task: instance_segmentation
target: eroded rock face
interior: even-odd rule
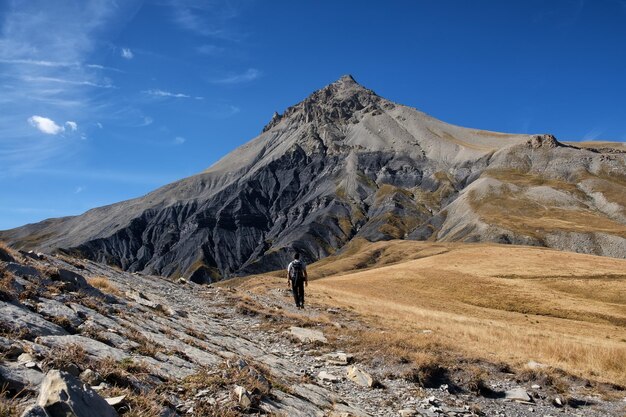
[[[44,409],[50,417],[117,417],[118,415],[114,408],[110,405],[92,389],[82,383],[74,377],[64,372],[56,370],[51,370],[46,376],[42,384],[37,404]]]
[[[351,76],[345,76],[279,114],[274,115],[259,137],[232,152],[206,171],[165,186],[141,198],[91,210],[81,216],[50,220],[1,233],[0,237],[21,248],[61,249],[96,261],[116,265],[125,270],[179,277],[198,283],[208,283],[235,275],[263,272],[283,267],[297,249],[308,263],[334,253],[355,237],[373,241],[395,239],[482,241],[537,245],[626,258],[626,219],[619,201],[626,189],[623,174],[626,170],[626,154],[606,153],[562,145],[552,135],[514,135],[468,129],[446,124],[414,109],[392,103],[358,84]],[[516,201],[520,181],[528,189],[543,183],[576,199],[580,212],[599,216],[586,222],[599,230],[583,230],[583,237],[574,242],[567,234],[581,231],[579,226],[553,228],[547,225],[516,227],[543,214],[529,210]],[[490,215],[491,207],[481,213],[480,206],[494,201],[508,217],[503,219]],[[501,183],[516,185],[511,188],[498,188],[479,180],[497,175]],[[581,189],[576,184],[591,177],[594,185]],[[549,211],[563,204],[540,202]],[[511,209],[498,202],[511,202]]]

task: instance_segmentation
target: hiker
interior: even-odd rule
[[[288,281],[288,285],[291,285],[292,291],[297,308],[304,309],[304,285],[308,286],[308,278],[305,263],[300,260],[300,253],[295,253],[293,261],[289,264],[287,269]]]

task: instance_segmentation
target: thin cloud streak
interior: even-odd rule
[[[183,98],[193,98],[199,100],[205,99],[203,98],[205,97],[193,96],[182,93],[176,93],[163,90],[159,89],[152,89],[148,90],[142,91],[142,93],[158,97]]]
[[[232,75],[227,77],[222,78],[213,80],[212,82],[218,84],[237,84],[250,82],[260,77],[261,73],[258,69],[251,68],[244,72],[244,73]]]
[[[604,129],[600,128],[594,128],[586,133],[581,140],[586,141],[594,141],[598,139],[604,133]]]

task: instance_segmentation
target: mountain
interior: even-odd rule
[[[18,249],[59,250],[133,271],[170,276],[185,276],[197,282],[208,282],[230,276],[283,268],[295,248],[310,262],[332,254],[356,237],[374,241],[393,239],[452,241],[485,241],[545,246],[564,250],[626,258],[626,152],[618,146],[585,144],[584,148],[559,142],[552,135],[516,135],[464,128],[447,124],[412,108],[388,101],[356,82],[351,76],[344,76],[280,114],[276,113],[259,136],[232,152],[203,172],[160,188],[142,197],[94,209],[79,216],[51,219],[0,233],[0,237]]]

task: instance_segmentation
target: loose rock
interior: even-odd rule
[[[118,415],[114,408],[110,405],[94,391],[88,387],[84,386],[79,380],[66,373],[56,370],[51,370],[46,376],[42,384],[37,404],[44,408],[51,417],[64,417],[69,416],[84,417],[117,417]]]

